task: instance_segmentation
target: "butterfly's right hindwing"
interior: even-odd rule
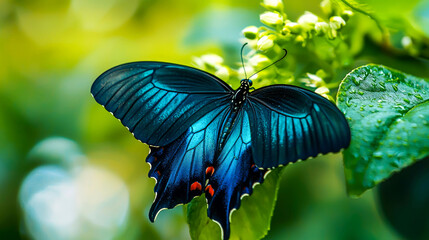
[[[107,71],[97,78],[92,86],[91,91],[96,101],[102,105],[117,118],[133,133],[136,138],[147,144],[158,146],[165,146],[180,136],[195,122],[207,113],[218,107],[231,96],[232,90],[229,86],[214,76],[200,70],[180,65],[157,62],[136,62],[120,65]]]

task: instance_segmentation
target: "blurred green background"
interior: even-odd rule
[[[147,177],[149,167],[144,161],[149,148],[138,141],[113,117],[92,99],[89,90],[96,77],[109,68],[125,62],[142,60],[165,61],[191,65],[193,57],[208,53],[218,53],[234,64],[239,61],[241,30],[248,25],[260,26],[259,14],[264,11],[258,0],[237,1],[231,0],[196,1],[192,0],[68,0],[62,1],[48,0],[28,1],[0,0],[0,239],[190,239],[182,207],[162,212],[154,224],[149,222],[147,214],[154,197],[154,181]],[[270,231],[266,239],[400,239],[383,218],[376,206],[378,201],[371,190],[358,199],[350,199],[346,195],[341,154],[325,156],[289,166],[284,173]],[[305,11],[320,12],[319,0],[304,1],[285,1],[285,10],[292,19]],[[423,23],[427,23],[429,7],[428,1],[412,1],[414,6],[424,4]],[[428,77],[428,69],[415,67],[410,72],[423,77]],[[388,62],[389,56],[383,55],[375,59],[384,59]],[[362,62],[370,62],[375,58],[367,58]],[[396,66],[403,66],[407,70],[401,62],[396,62]]]

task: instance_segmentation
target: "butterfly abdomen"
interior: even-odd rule
[[[225,141],[227,138],[227,137],[231,131],[233,125],[236,117],[237,116],[237,112],[235,111],[231,111],[226,118],[223,126],[222,127],[222,131],[220,135],[219,144],[219,151],[223,148]]]

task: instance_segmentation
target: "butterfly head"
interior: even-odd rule
[[[242,79],[241,82],[241,86],[243,86],[247,85],[248,87],[252,86],[253,83],[252,82],[250,79]]]

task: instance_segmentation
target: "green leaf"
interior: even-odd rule
[[[265,236],[270,228],[270,224],[276,201],[279,182],[282,171],[285,168],[278,168],[270,172],[263,183],[255,187],[253,194],[242,199],[240,209],[233,213],[231,218],[231,234],[230,239],[260,239]],[[219,226],[207,217],[207,204],[204,196],[203,195],[192,200],[187,206],[187,219],[190,229],[190,234],[192,239],[206,240],[213,239],[221,239],[221,231]]]
[[[354,70],[346,76],[340,87],[337,100],[338,107],[344,112],[351,128],[352,140],[350,147],[344,153],[344,162],[348,193],[352,196],[357,196],[384,180],[394,173],[429,155],[429,83],[425,80],[377,65],[367,65]]]

